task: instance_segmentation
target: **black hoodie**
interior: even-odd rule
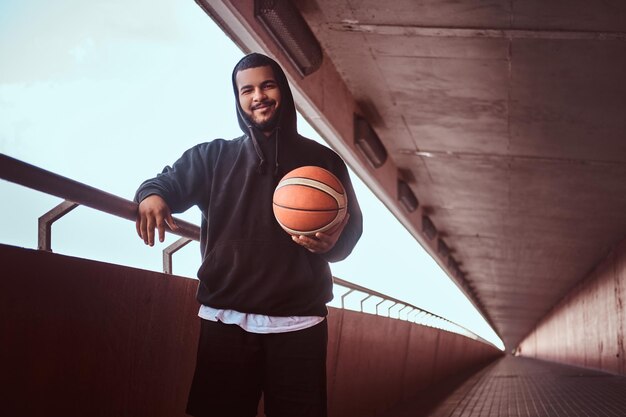
[[[269,138],[253,128],[240,107],[234,72],[232,78],[237,106],[237,119],[245,135],[232,140],[216,139],[189,149],[171,167],[167,166],[157,177],[146,181],[140,186],[134,200],[140,202],[149,195],[157,194],[166,201],[173,213],[182,212],[196,204],[202,212],[201,245],[202,264],[198,272],[199,283],[197,298],[200,303],[215,308],[275,316],[326,316],[326,303],[332,299],[332,277],[328,262],[340,261],[349,255],[362,233],[362,215],[345,164],[335,151],[297,134],[295,105],[285,74],[277,63],[268,58],[281,92],[278,126]],[[346,188],[350,218],[334,249],[324,254],[314,254],[296,243],[278,224],[273,215],[272,198],[275,187],[282,176],[295,168],[307,165],[316,165],[333,172]]]

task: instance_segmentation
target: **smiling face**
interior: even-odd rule
[[[281,92],[270,65],[261,67],[251,68],[237,72],[236,77],[236,82],[238,93],[239,103],[242,109],[255,126],[267,135],[271,133],[275,126],[279,108],[281,101]]]

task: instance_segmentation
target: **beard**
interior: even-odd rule
[[[280,111],[277,108],[270,118],[263,121],[257,121],[253,119],[250,115],[245,115],[251,123],[253,127],[263,132],[268,132],[274,130],[278,124],[279,116]],[[271,100],[263,104],[276,105],[275,101]]]
[[[276,112],[271,118],[262,122],[257,122],[253,120],[250,122],[252,122],[252,126],[259,130],[263,132],[273,131],[276,127],[278,123],[278,115]]]

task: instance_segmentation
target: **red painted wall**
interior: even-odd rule
[[[626,358],[625,345],[626,323],[626,239],[582,282],[578,285],[559,303],[551,311],[524,340],[520,345],[522,355],[606,371],[617,374],[626,375]]]
[[[197,281],[190,279],[15,247],[0,245],[0,264],[4,267],[0,281],[0,383],[3,401],[0,406],[2,415],[85,417],[184,416],[187,392],[193,371],[199,326],[195,296]],[[330,415],[336,417],[373,416],[456,372],[499,355],[496,349],[461,336],[401,321],[350,311],[331,309],[329,319],[329,354],[328,367]]]
[[[501,355],[500,351],[490,346],[459,335],[403,321],[346,310],[330,309],[329,354],[328,372],[329,382],[329,408],[331,416],[342,417],[354,416],[362,417],[375,416],[397,404],[414,397],[422,390],[456,373],[481,363],[485,363]]]
[[[7,416],[90,416],[94,417],[183,416],[189,382],[192,375],[197,341],[197,305],[194,299],[197,283],[192,280],[114,265],[0,245],[0,264],[4,267],[0,284],[0,379],[1,393],[0,414]]]

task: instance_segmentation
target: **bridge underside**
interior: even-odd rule
[[[291,76],[300,110],[339,152],[477,306],[511,350],[515,348],[571,289],[588,276],[626,236],[626,82],[626,4],[601,2],[496,1],[477,7],[472,1],[360,1],[300,0],[292,2],[321,45],[324,60],[318,70],[302,78],[276,39],[255,16],[253,0],[237,1],[197,0],[199,4],[243,50],[264,51],[278,58]],[[353,113],[365,118],[380,138],[390,157],[380,168],[372,167],[354,145]],[[408,213],[398,199],[398,179],[405,181],[421,203],[417,210]],[[610,299],[611,311],[623,315],[624,296]],[[623,340],[623,324],[621,333],[608,328],[607,337]],[[435,228],[426,227],[425,217]]]

